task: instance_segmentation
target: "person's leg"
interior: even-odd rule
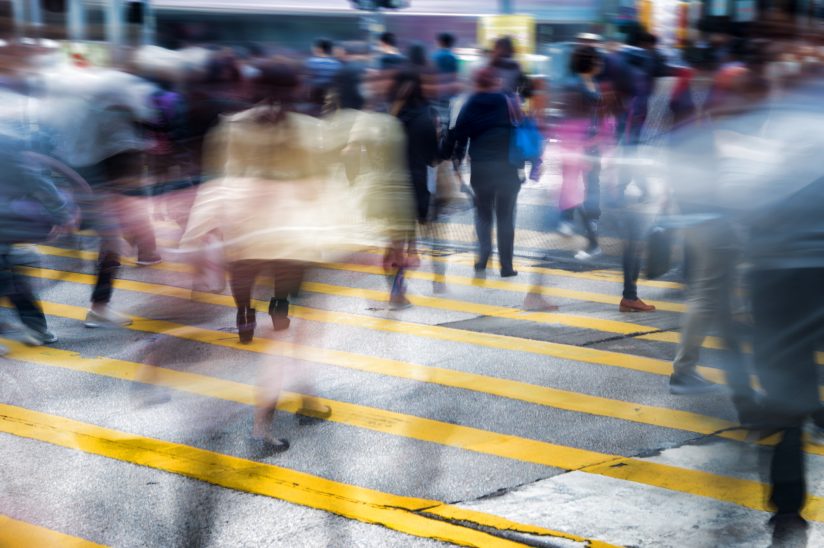
[[[731,276],[729,269],[735,267],[725,259],[732,251],[728,249],[728,242],[721,241],[722,232],[706,226],[696,226],[685,229],[684,234],[685,252],[689,255],[692,266],[688,287],[687,309],[682,318],[681,335],[673,365],[673,373],[670,379],[670,391],[675,394],[697,394],[716,390],[721,387],[712,383],[700,376],[696,371],[700,350],[710,324],[719,318],[721,299],[730,299],[721,291],[732,289],[728,280]]]
[[[246,344],[252,341],[256,325],[255,310],[251,303],[255,280],[263,264],[261,261],[247,260],[233,262],[229,265],[230,281],[230,286],[237,309],[237,316],[236,321],[240,342]]]
[[[279,331],[289,328],[290,322],[288,317],[289,307],[289,297],[298,293],[303,280],[305,269],[302,264],[292,261],[274,261],[273,266],[274,295],[269,304],[269,314],[272,320],[274,330]]]
[[[623,278],[623,288],[622,299],[619,305],[619,310],[623,312],[651,312],[655,310],[654,306],[646,304],[638,297],[637,288],[637,281],[640,275],[642,247],[641,232],[642,221],[637,212],[626,209],[622,212],[624,233],[622,262]]]
[[[596,148],[588,150],[588,156],[590,161],[585,173],[585,198],[583,206],[584,210],[588,219],[597,222],[601,216],[601,184],[602,162],[601,151]]]
[[[473,185],[473,190],[475,194],[475,220],[476,232],[478,239],[478,254],[476,264],[476,270],[485,270],[492,251],[492,234],[493,212],[495,200],[495,193],[491,185]]]
[[[819,311],[824,304],[824,291],[820,282],[824,273],[824,269],[811,269],[757,271],[752,274],[752,308],[755,327],[753,340],[754,364],[765,393],[764,406],[769,413],[769,419],[782,430],[782,438],[774,451],[770,468],[771,492],[770,499],[778,516],[798,516],[807,498],[801,437],[801,425],[805,417],[820,413],[821,406],[818,385],[818,368],[815,357],[815,351],[824,334],[824,322]],[[786,302],[794,302],[793,306],[786,306]]]
[[[46,318],[39,303],[29,279],[20,273],[18,269],[24,266],[36,267],[38,262],[33,253],[25,249],[12,246],[7,254],[8,278],[8,291],[7,295],[10,301],[15,308],[22,323],[35,334],[41,342],[56,342],[56,338],[48,332]]]
[[[495,199],[495,204],[497,228],[497,241],[502,277],[509,277],[517,274],[513,267],[516,206],[519,186],[506,186],[499,190]]]

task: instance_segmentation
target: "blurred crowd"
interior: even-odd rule
[[[438,249],[448,237],[442,232],[452,214],[473,209],[477,238],[476,275],[484,278],[493,263],[503,278],[518,276],[514,262],[517,199],[525,180],[540,180],[550,159],[560,164],[560,182],[545,193],[558,215],[557,234],[568,238],[580,231],[587,242],[574,256],[583,263],[601,256],[602,217],[610,216],[622,244],[623,295],[615,298],[621,313],[653,313],[656,308],[640,299],[637,283],[646,259],[649,277],[674,271],[688,284],[687,305],[669,387],[674,395],[729,391],[743,427],[781,435],[770,470],[777,527],[801,527],[805,490],[802,431],[824,438],[816,353],[824,332],[824,190],[821,49],[811,45],[708,36],[685,45],[677,54],[659,50],[657,36],[639,31],[627,44],[584,33],[570,45],[563,79],[551,82],[523,71],[513,39],[502,37],[469,70],[455,53],[455,37],[444,32],[433,45],[415,43],[402,50],[392,34],[384,33],[372,49],[366,43],[317,40],[304,58],[272,56],[259,46],[238,50],[193,47],[174,51],[149,46],[130,51],[118,67],[94,67],[79,54],[67,58],[51,50],[8,45],[1,61],[0,295],[8,297],[25,328],[18,336],[32,346],[56,342],[22,266],[37,263],[29,244],[58,240],[77,230],[93,230],[99,239],[96,276],[84,325],[90,328],[129,325],[130,317],[110,307],[114,282],[125,256],[144,266],[172,260],[190,263],[194,291],[223,291],[226,278],[236,304],[239,342],[252,343],[258,319],[252,296],[257,278],[274,279],[268,311],[274,329],[300,341],[300,325],[290,325],[289,307],[309,268],[341,259],[366,260],[364,250],[380,248],[391,306],[407,308],[405,272],[420,265],[419,239]],[[268,451],[285,451],[289,442],[271,434],[280,378],[264,374],[252,438]],[[705,379],[697,370],[699,349],[713,324],[726,344],[726,388]],[[175,225],[179,237],[173,249],[157,245],[155,220]],[[535,278],[524,308],[551,311],[558,307],[539,296],[543,279]],[[655,97],[665,96],[664,122],[648,125]],[[432,267],[442,274],[446,263],[435,261]],[[743,347],[752,340],[752,360]],[[330,410],[313,408],[316,417]]]

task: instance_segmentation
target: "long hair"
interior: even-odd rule
[[[429,104],[424,95],[421,75],[417,71],[409,70],[404,70],[395,75],[389,94],[389,102],[392,106],[392,114],[397,114],[402,110],[406,108],[417,108]]]

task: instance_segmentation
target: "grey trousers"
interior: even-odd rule
[[[673,365],[675,375],[695,371],[701,347],[710,327],[714,325],[718,327],[722,339],[727,349],[726,370],[727,382],[735,395],[748,396],[751,392],[749,375],[743,358],[740,340],[735,328],[732,311],[735,288],[735,273],[740,254],[741,244],[731,224],[723,220],[717,220],[704,223],[684,229],[685,249],[689,271],[687,309],[682,320],[681,338]]]

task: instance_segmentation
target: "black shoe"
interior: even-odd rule
[[[500,274],[502,278],[513,277],[518,275],[518,272],[513,269],[509,268],[511,269],[502,269],[500,273]]]
[[[670,393],[677,395],[693,395],[718,392],[724,391],[724,387],[711,382],[696,372],[687,372],[685,373],[675,373],[670,376]]]
[[[808,522],[802,518],[798,512],[788,512],[786,513],[777,513],[772,516],[768,523],[773,528],[772,541],[772,546],[787,548],[806,548],[808,539]]]
[[[262,456],[284,452],[289,449],[290,445],[289,441],[284,438],[259,438],[251,437],[249,442],[252,449],[256,455]]]
[[[248,344],[252,342],[256,326],[255,309],[250,307],[239,308],[237,314],[237,326],[240,342],[243,344]]]
[[[290,325],[290,319],[288,318],[289,304],[288,299],[279,299],[271,298],[269,305],[269,314],[272,320],[273,328],[275,331],[279,331],[288,329]]]
[[[474,264],[474,271],[477,273],[485,272],[487,267],[487,263],[486,261],[480,262],[482,261],[479,261]]]

